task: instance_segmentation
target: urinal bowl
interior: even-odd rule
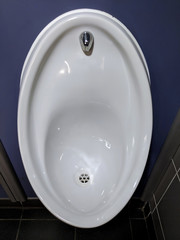
[[[147,159],[150,144],[152,128],[152,110],[149,72],[144,56],[136,40],[125,26],[110,15],[101,11],[86,9],[81,9],[69,12],[60,16],[50,23],[38,36],[31,48],[25,61],[21,76],[18,112],[18,130],[19,144],[23,163],[30,182],[37,195],[44,205],[59,219],[74,226],[87,228],[100,226],[110,220],[121,211],[133,194],[142,175]],[[93,47],[90,54],[85,54],[81,46],[80,35],[85,31],[90,32],[94,38]]]

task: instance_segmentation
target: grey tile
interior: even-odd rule
[[[156,233],[155,235],[155,230],[152,218],[152,217],[151,213],[146,219],[146,223],[147,227],[148,235],[149,238],[147,239],[152,240],[157,240]]]
[[[29,198],[24,202],[22,203],[23,207],[44,207],[44,206],[41,201],[37,198]]]
[[[127,203],[125,207],[121,210],[117,216],[117,218],[121,219],[119,218],[125,218],[125,219],[129,217],[129,203]]]
[[[153,212],[155,208],[156,205],[154,199],[152,194],[152,196],[150,200],[149,199],[149,204],[151,212]]]
[[[9,199],[5,198],[7,199],[2,198],[4,199],[0,199],[0,208],[3,207],[21,207],[23,206],[19,203],[21,202],[13,202]]]
[[[22,211],[22,209],[20,208],[0,208],[0,217],[1,221],[3,219],[20,219]]]
[[[179,182],[180,180],[180,168],[177,173],[178,174]]]
[[[165,236],[166,240],[179,240],[180,238],[180,183],[177,177],[173,180],[173,181],[171,185],[164,196],[160,203],[158,207],[159,213]]]
[[[143,210],[144,214],[144,218],[147,218],[150,213],[150,206],[148,202],[147,202],[144,207]]]
[[[175,178],[176,172],[172,163],[173,162],[171,162],[168,168],[159,185],[154,194],[156,199],[156,203],[158,204],[161,198],[167,189],[168,185],[169,185],[173,178],[174,176]]]
[[[144,240],[144,239],[148,240],[148,233],[145,220],[141,219],[131,219],[130,222],[131,220],[131,224],[132,230],[133,240],[142,240],[140,239]]]
[[[46,208],[27,208],[23,209],[22,219],[32,219],[30,220],[37,219],[56,219],[56,217],[49,212]]]
[[[14,240],[16,239],[16,235],[18,230],[19,222],[19,220],[3,220],[5,221],[0,220],[0,240]]]
[[[177,169],[177,171],[180,167],[180,147],[179,147],[173,158],[175,165]]]
[[[43,240],[61,240],[59,239],[68,240],[73,240],[74,238],[74,228],[60,221],[56,220],[22,220],[19,232],[18,240],[30,240],[34,239]]]
[[[156,208],[152,215],[153,223],[155,230],[156,236],[158,240],[164,240],[163,232],[162,231],[160,221],[158,215],[157,210]]]
[[[140,219],[144,219],[144,215],[143,211],[144,207],[144,202],[139,199],[135,198],[132,198],[129,203],[129,217],[133,219],[140,218]]]

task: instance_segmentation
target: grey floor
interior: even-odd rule
[[[147,240],[154,240],[156,235],[148,230],[146,221],[136,211],[136,215],[132,210],[130,212],[128,205],[112,220],[106,224],[97,228],[87,229],[76,228],[64,223],[56,218],[46,209],[42,206],[36,207],[31,207],[25,206],[24,208],[15,206],[13,207],[1,206],[0,204],[0,240],[67,240],[107,240],[137,240]]]

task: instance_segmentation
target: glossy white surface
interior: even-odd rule
[[[27,57],[22,72],[18,111],[18,132],[20,149],[26,172],[33,188],[40,199],[53,214],[65,222],[78,227],[95,227],[103,224],[113,218],[126,204],[135,190],[142,175],[147,158],[151,138],[152,126],[152,110],[148,68],[143,55],[135,39],[122,23],[104,12],[86,9],[82,9],[69,12],[59,17],[52,22],[42,31],[33,44]],[[87,56],[83,53],[79,41],[79,35],[84,31],[90,31],[94,37],[94,48],[91,56]],[[85,180],[79,177],[84,174]]]

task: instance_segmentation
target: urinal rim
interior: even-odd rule
[[[27,71],[29,62],[31,62],[31,55],[33,55],[33,52],[36,51],[36,48],[39,43],[41,43],[41,40],[49,29],[51,28],[51,26],[59,21],[64,17],[67,17],[72,14],[85,13],[86,10],[89,13],[99,13],[103,16],[107,17],[111,19],[111,21],[115,22],[122,27],[125,32],[132,40],[131,42],[132,42],[136,49],[139,54],[137,55],[139,55],[146,70],[147,75],[147,79],[150,83],[150,80],[148,68],[143,54],[139,46],[139,45],[133,36],[127,28],[118,20],[112,17],[110,14],[102,12],[103,11],[88,9],[81,9],[79,10],[74,10],[59,16],[60,17],[58,17],[46,26],[38,36],[32,46],[28,54],[23,67],[21,78],[21,89],[22,89],[24,84],[22,80]],[[84,226],[87,227],[95,227],[98,226],[96,222],[95,226],[92,223],[92,226]],[[101,222],[100,225],[101,225],[107,221],[103,221],[105,222]],[[68,222],[64,219],[65,222],[70,223]],[[18,127],[19,125],[19,120],[18,122]],[[77,227],[79,227],[78,224]],[[19,134],[19,129],[18,132]],[[151,135],[150,138],[151,140]],[[152,129],[152,125],[151,128]],[[152,130],[151,131],[152,134]]]
[[[121,29],[133,44],[137,52],[137,53],[140,57],[145,68],[149,84],[151,85],[150,75],[147,63],[143,53],[139,44],[132,33],[130,31],[121,21],[114,17],[112,15],[101,10],[86,8],[80,8],[82,9],[77,9],[69,11],[60,15],[53,20],[43,28],[35,39],[31,46],[25,59],[21,73],[20,82],[20,89],[23,82],[22,79],[24,78],[23,75],[25,74],[27,65],[28,65],[30,60],[31,56],[36,49],[38,45],[41,41],[42,39],[45,35],[55,24],[69,16],[69,15],[89,13],[101,15],[101,16],[106,18],[110,21],[117,24],[117,26],[121,28]]]

